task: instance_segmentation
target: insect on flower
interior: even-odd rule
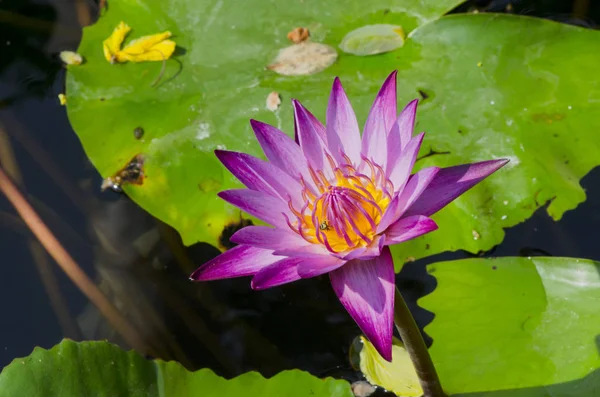
[[[325,220],[320,223],[319,228],[320,230],[325,231],[331,230],[331,229],[328,224],[326,220]]]
[[[396,71],[387,78],[376,97],[361,135],[355,115],[339,79],[335,79],[328,106],[325,126],[297,101],[293,101],[295,120],[296,142],[275,127],[253,120],[251,125],[268,161],[242,153],[216,150],[217,158],[248,188],[223,191],[218,196],[272,226],[248,226],[236,232],[230,239],[238,245],[200,267],[191,276],[192,280],[202,281],[253,275],[251,283],[252,289],[263,289],[328,273],[334,290],[342,304],[383,357],[391,361],[395,279],[394,265],[388,245],[401,243],[437,229],[437,224],[429,217],[508,162],[502,159],[455,166],[447,168],[430,167],[411,174],[425,133],[413,136],[417,100],[410,102],[398,116],[396,98]]]

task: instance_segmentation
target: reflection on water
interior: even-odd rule
[[[90,0],[54,1],[31,3],[4,0],[0,5],[0,109],[0,161],[26,194],[40,215],[73,257],[133,326],[146,355],[179,361],[189,368],[211,367],[219,374],[231,376],[250,370],[257,370],[268,376],[287,368],[301,368],[321,376],[330,375],[355,380],[360,378],[348,363],[348,348],[359,330],[338,302],[325,276],[259,292],[251,291],[248,278],[194,284],[187,277],[197,266],[218,253],[215,248],[201,244],[186,248],[172,229],[148,215],[124,196],[110,192],[100,193],[101,178],[88,161],[57,99],[57,94],[63,90],[64,72],[55,54],[64,49],[75,50],[80,37],[79,22],[95,14],[95,3]],[[28,231],[4,197],[0,197],[0,306],[4,320],[0,332],[0,365],[4,366],[14,358],[27,355],[37,345],[49,348],[65,336],[77,339],[107,339],[126,346],[108,323],[56,266]],[[600,172],[598,168],[583,179],[589,200],[555,224],[541,208],[531,220],[508,231],[505,241],[490,254],[497,256],[547,254],[600,259],[600,252],[593,231],[600,222]],[[418,308],[414,302],[435,287],[435,280],[425,274],[424,265],[435,261],[469,256],[461,252],[441,255],[406,265],[397,280],[422,326],[431,320],[433,315]]]

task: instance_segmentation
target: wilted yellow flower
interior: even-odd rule
[[[104,55],[107,60],[112,63],[155,61],[163,61],[169,58],[175,50],[176,42],[167,39],[173,35],[168,31],[152,35],[147,35],[131,41],[122,50],[121,47],[127,33],[132,29],[122,21],[114,30],[110,37],[103,42]]]
[[[117,54],[121,50],[121,46],[127,34],[131,29],[128,25],[121,21],[119,25],[113,30],[113,32],[109,38],[103,41],[103,45],[104,55],[107,60],[112,63],[115,63]]]

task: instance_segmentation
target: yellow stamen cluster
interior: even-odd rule
[[[309,170],[313,184],[309,185],[303,180],[303,192],[304,206],[300,209],[296,209],[290,201],[289,206],[297,219],[288,221],[289,226],[306,240],[312,243],[325,245],[330,252],[338,253],[361,247],[369,246],[374,240],[377,227],[392,198],[393,186],[385,176],[384,170],[378,165],[364,158],[362,167],[369,175],[358,171],[346,157],[346,164],[338,165],[328,156],[333,174],[333,178],[327,178],[323,171]]]

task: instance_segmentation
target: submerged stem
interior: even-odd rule
[[[419,329],[409,309],[396,286],[395,291],[394,322],[399,332],[401,338],[414,366],[422,388],[425,397],[445,397],[437,373],[430,356],[426,345]]]

